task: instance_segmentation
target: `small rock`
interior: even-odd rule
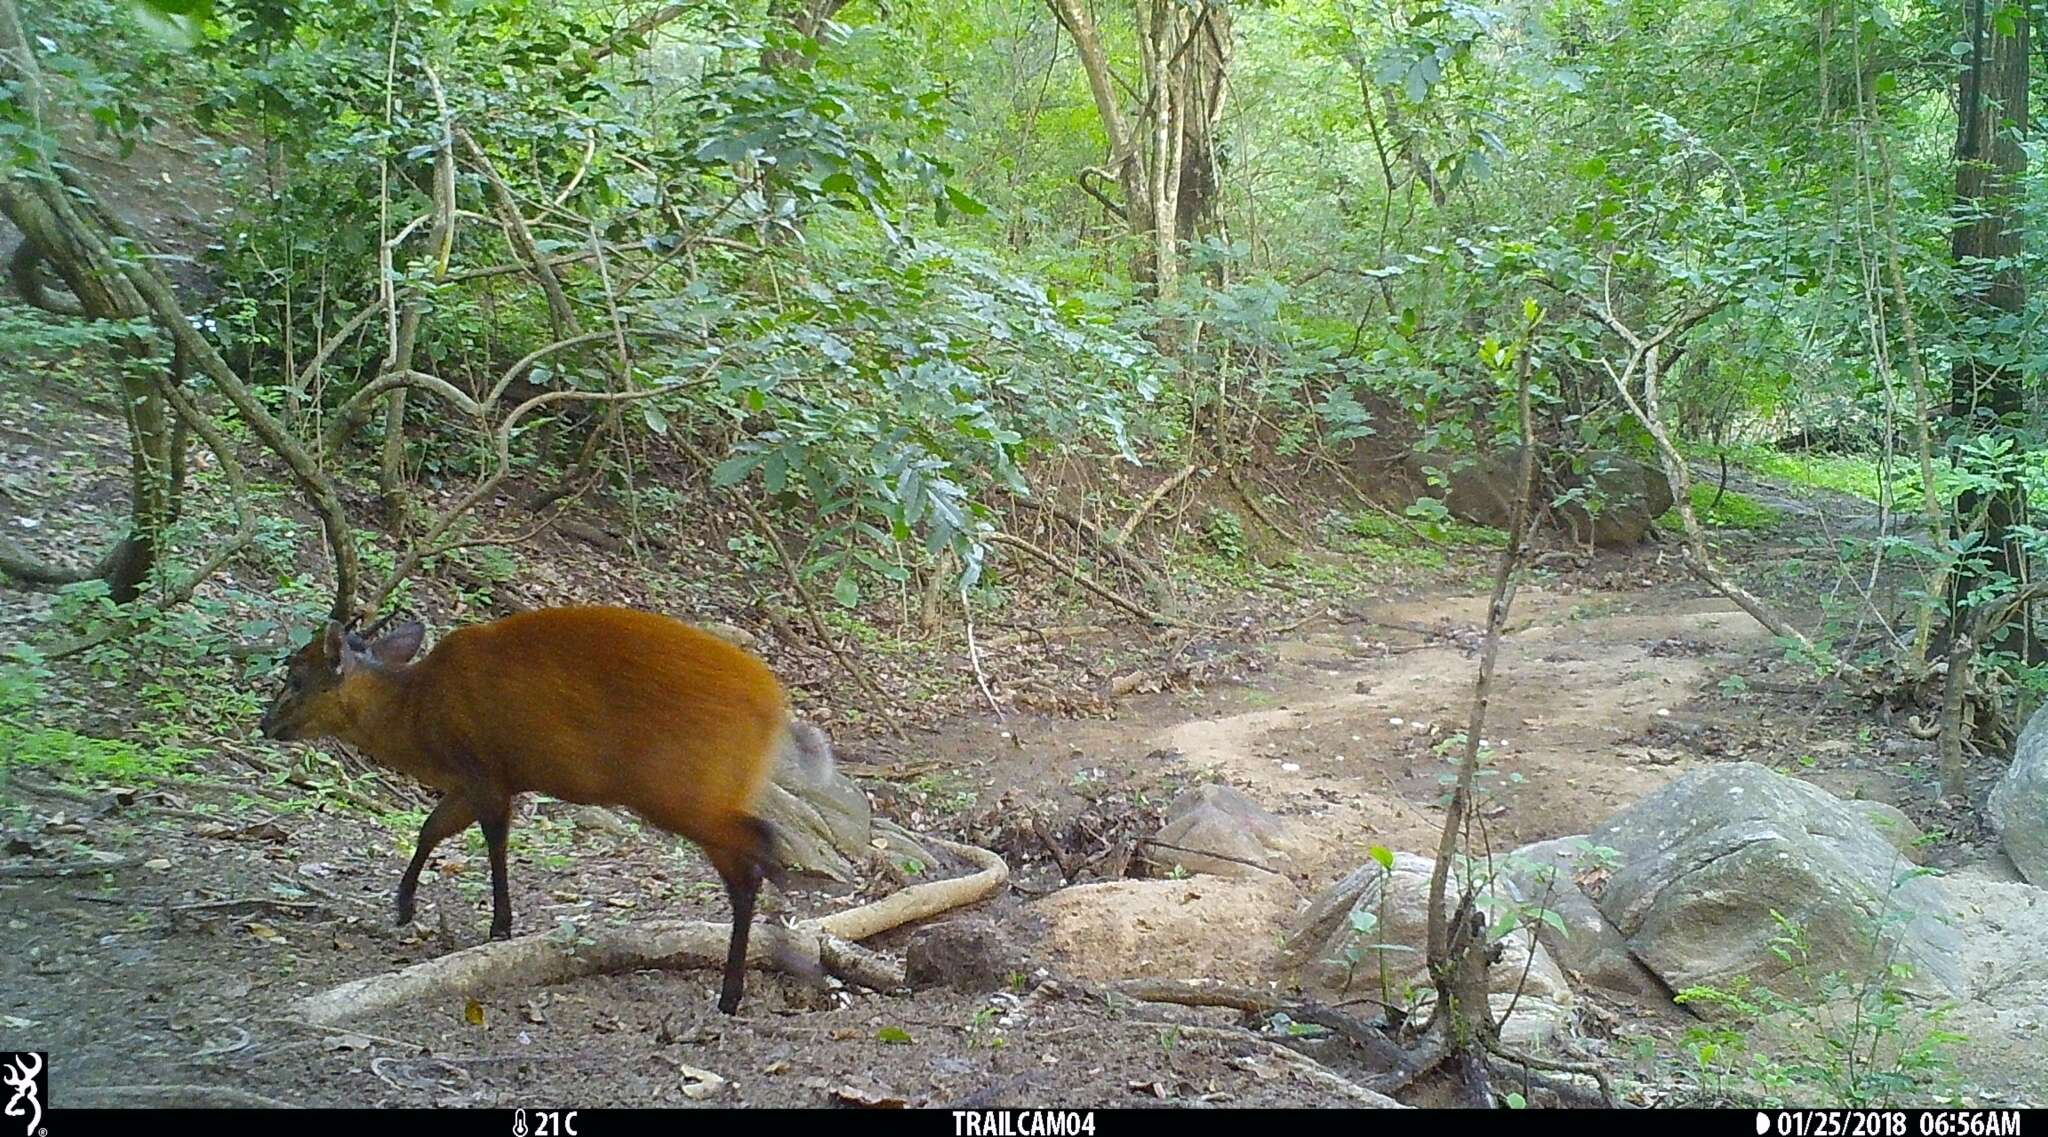
[[[910,988],[921,990],[944,986],[965,993],[983,993],[1004,986],[1010,975],[1023,969],[1024,961],[1012,942],[987,920],[961,919],[940,923],[916,932],[906,948],[905,979]]]
[[[761,641],[755,634],[733,624],[717,621],[708,621],[696,625],[702,630],[750,651],[759,649]]]

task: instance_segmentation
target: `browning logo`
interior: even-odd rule
[[[21,1123],[21,1137],[46,1137],[46,1131],[41,1128],[43,1105],[47,1095],[47,1055],[40,1052],[7,1052],[0,1056],[0,1088],[8,1093],[3,1116]],[[10,1130],[0,1130],[0,1137],[12,1137]]]

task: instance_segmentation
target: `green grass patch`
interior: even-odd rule
[[[1896,455],[1886,471],[1875,456],[1792,452],[1782,452],[1766,446],[1753,445],[1730,449],[1726,454],[1730,463],[1789,484],[1841,492],[1873,502],[1888,499],[1901,509],[1918,507],[1921,487],[1917,459],[1909,455]],[[1947,461],[1936,459],[1936,478],[1945,480],[1951,471]],[[1716,460],[1719,455],[1703,452],[1695,456],[1703,460]]]
[[[1506,544],[1506,532],[1494,528],[1466,523],[1447,517],[1412,516],[1405,523],[1383,513],[1367,511],[1349,516],[1331,544],[1335,547],[1376,564],[1388,564],[1427,569],[1442,569],[1449,566],[1448,549],[1501,548]]]
[[[173,745],[145,745],[124,740],[98,738],[64,728],[32,726],[7,717],[0,717],[0,769],[32,768],[65,782],[138,786],[177,780],[198,755],[195,751]]]
[[[1486,526],[1471,524],[1447,517],[1411,516],[1405,524],[1380,512],[1366,512],[1353,515],[1346,522],[1348,532],[1357,538],[1402,547],[1438,545],[1496,548],[1505,548],[1507,537],[1505,531]]]
[[[1719,491],[1713,486],[1695,484],[1692,488],[1691,499],[1695,513],[1704,527],[1726,529],[1759,530],[1771,528],[1778,524],[1780,517],[1776,511],[1735,490]],[[1658,519],[1658,525],[1669,531],[1682,533],[1683,523],[1677,510],[1670,510]]]

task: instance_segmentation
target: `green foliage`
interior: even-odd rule
[[[1762,446],[1733,448],[1728,455],[1730,462],[1785,482],[1848,494],[1873,502],[1886,501],[1906,509],[1917,509],[1920,497],[1920,478],[1916,460],[1904,455],[1895,457],[1887,470],[1875,458],[1857,455],[1784,452]],[[1950,465],[1945,458],[1937,458],[1937,477],[1947,474]]]
[[[1676,994],[1677,1002],[1711,1007],[1719,1022],[1689,1028],[1684,1041],[1700,1086],[1710,1097],[1728,1104],[1814,1104],[1884,1108],[1909,1100],[1954,1097],[1946,1082],[1953,1049],[1967,1038],[1942,1027],[1943,1009],[1919,1010],[1903,992],[1904,966],[1879,962],[1867,976],[1817,970],[1801,926],[1774,911],[1779,928],[1769,948],[1784,966],[1788,995],[1741,978],[1725,986],[1694,986]]]

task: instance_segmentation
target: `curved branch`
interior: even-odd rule
[[[720,360],[714,359],[706,373],[695,380],[628,392],[549,391],[535,396],[518,405],[501,422],[494,433],[496,468],[438,520],[412,547],[375,590],[365,607],[367,611],[378,611],[396,587],[416,570],[426,551],[438,544],[455,522],[496,489],[509,474],[511,467],[510,442],[516,424],[530,412],[555,402],[574,401],[614,403],[629,402],[675,392],[703,383]],[[602,338],[610,335],[596,332]]]

